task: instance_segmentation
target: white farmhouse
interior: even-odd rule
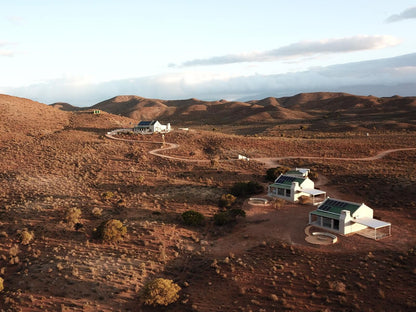
[[[159,121],[153,120],[151,121],[140,121],[138,125],[133,128],[133,131],[136,132],[144,134],[159,133],[166,133],[171,131],[171,127],[169,122],[167,125],[162,125]]]
[[[316,205],[322,202],[326,197],[326,192],[314,188],[314,182],[306,176],[308,171],[303,172],[296,170],[292,170],[285,174],[281,174],[275,181],[274,183],[268,186],[268,195],[272,197],[277,197],[294,202],[298,202],[301,196],[305,197],[309,199],[311,204]]]
[[[391,223],[378,220],[373,218],[373,209],[372,209],[363,203],[362,204],[336,199],[328,198],[318,206],[317,210],[313,211],[309,213],[309,224],[335,232],[344,235],[357,232],[364,236],[376,239],[391,235]]]

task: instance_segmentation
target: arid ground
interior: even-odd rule
[[[345,107],[341,117],[310,117],[297,113],[286,119],[280,115],[261,123],[247,119],[239,124],[213,124],[187,120],[191,111],[212,109],[185,102],[189,109],[180,108],[182,119],[172,124],[174,131],[164,135],[165,146],[160,135],[118,135],[116,141],[105,134],[114,129],[132,127],[138,120],[106,112],[96,115],[83,110],[66,111],[29,100],[0,95],[0,275],[4,280],[4,288],[0,295],[0,308],[5,311],[411,311],[416,309],[416,134],[411,109],[407,119],[404,105],[399,116],[385,110],[392,118],[381,119],[383,112],[363,114],[355,119]],[[333,197],[364,203],[374,209],[375,217],[392,223],[392,236],[376,241],[358,235],[338,236],[338,243],[331,245],[314,245],[305,241],[305,229],[312,206],[273,201],[266,205],[251,205],[244,196],[237,198],[236,207],[244,210],[247,216],[227,225],[214,225],[213,216],[220,211],[218,200],[237,182],[255,181],[267,188],[266,169],[277,165],[309,168],[318,175],[316,185]],[[147,307],[140,302],[140,291],[146,282],[157,277],[171,279],[181,287],[179,301],[166,307]],[[102,242],[91,235],[100,222],[109,219],[118,219],[127,227],[127,235],[117,243]],[[187,210],[194,210],[203,214],[207,220],[203,226],[185,226],[180,215]],[[327,112],[332,99],[315,99],[309,110]],[[66,214],[73,207],[82,211],[77,229],[67,221]],[[362,100],[362,107],[385,101],[371,98],[371,103]],[[32,235],[30,242],[22,241],[22,231]],[[250,161],[236,161],[238,154],[250,157]],[[390,149],[407,149],[375,156]],[[291,108],[296,106],[296,99],[285,99],[286,103],[293,101]],[[178,130],[184,123],[189,131]],[[148,153],[169,146],[174,148]],[[360,107],[358,99],[353,109]]]

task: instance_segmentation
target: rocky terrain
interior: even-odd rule
[[[134,96],[120,96],[86,109],[78,109],[62,103],[51,106],[12,96],[0,95],[0,272],[4,287],[0,294],[0,309],[7,311],[380,311],[410,311],[416,309],[416,196],[414,190],[416,179],[416,150],[407,150],[388,154],[376,160],[359,160],[388,149],[416,148],[415,98],[389,98],[363,97],[337,93],[314,93],[285,98],[267,98],[259,101],[241,102],[185,100],[181,101],[150,100]],[[339,242],[333,245],[312,245],[304,240],[310,206],[276,201],[264,206],[252,206],[244,196],[237,197],[234,207],[245,211],[245,215],[222,227],[214,222],[214,216],[220,212],[219,199],[238,182],[253,181],[265,188],[269,183],[265,178],[266,164],[255,161],[236,161],[238,153],[253,158],[294,156],[279,161],[279,165],[290,167],[307,167],[318,174],[317,185],[333,197],[365,203],[374,209],[376,218],[392,222],[392,236],[376,241],[358,235],[338,236]],[[149,307],[142,302],[142,289],[147,282],[159,277],[170,279],[181,287],[178,300],[168,306]],[[116,140],[106,137],[107,131],[131,127],[142,119],[158,119],[172,124],[174,131],[164,135],[125,135]],[[95,234],[101,223],[111,219],[119,220],[127,230],[118,242],[102,241]],[[205,222],[198,226],[185,225],[181,214],[191,209],[205,216]],[[148,152],[162,147],[162,139],[179,147],[160,152],[179,159],[166,159]],[[90,108],[103,110],[98,116],[89,112]],[[182,126],[189,127],[189,131],[177,130]],[[296,158],[309,155],[316,158]]]

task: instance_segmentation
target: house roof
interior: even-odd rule
[[[333,219],[335,219],[339,220],[340,218],[340,214],[333,213],[324,211],[322,211],[318,209],[319,210],[312,211],[311,214],[314,215],[325,217]]]
[[[295,177],[281,174],[275,181],[274,184],[282,185],[291,186],[293,182],[298,182],[300,186],[306,179],[307,178]]]
[[[362,204],[355,203],[336,199],[328,198],[321,204],[319,205],[317,210],[315,211],[325,212],[329,212],[335,214],[340,214],[342,210],[346,210],[350,211],[351,214],[355,213],[355,212]]]
[[[308,175],[308,174],[310,170],[306,168],[295,168],[297,169],[293,169],[286,172],[285,175],[290,175],[303,176],[303,177]]]
[[[139,126],[147,126],[154,125],[156,122],[156,120],[151,120],[153,121],[140,121],[138,125]]]

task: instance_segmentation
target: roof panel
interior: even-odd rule
[[[369,218],[360,218],[352,220],[353,222],[361,224],[367,226],[371,228],[376,229],[388,226],[391,226],[391,223],[382,221],[377,219]]]

